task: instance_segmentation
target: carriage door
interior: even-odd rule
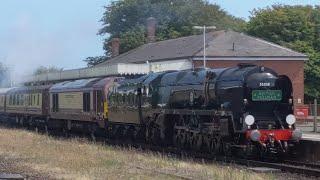
[[[101,90],[97,90],[96,93],[96,110],[97,114],[100,113],[98,114],[103,114],[103,117],[106,118],[107,116],[107,111],[105,109],[104,105],[104,101],[103,92]]]

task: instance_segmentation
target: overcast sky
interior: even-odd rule
[[[66,69],[72,69],[87,66],[82,60],[89,56],[94,56],[103,55],[102,45],[103,37],[95,35],[101,26],[100,20],[104,11],[103,6],[107,5],[110,1],[106,0],[1,0],[0,13],[0,61],[10,66],[16,73],[23,72],[30,72],[35,68],[41,65],[46,66],[55,66]],[[319,4],[319,0],[307,0],[303,1],[293,0],[210,0],[210,2],[219,4],[223,9],[235,16],[248,19],[251,10],[254,8],[262,8],[276,3],[285,4],[308,4],[312,5]]]

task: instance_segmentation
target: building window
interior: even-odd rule
[[[83,93],[83,111],[86,112],[90,112],[90,93]]]
[[[59,108],[58,109],[59,105],[59,101],[58,94],[52,94],[52,111],[54,112],[58,112]]]

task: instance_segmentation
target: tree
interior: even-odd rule
[[[33,74],[36,75],[44,74],[49,73],[51,73],[63,71],[63,68],[59,68],[52,66],[49,67],[41,66],[39,67],[36,69],[35,69]]]
[[[297,6],[275,5],[264,9],[255,9],[252,13],[250,20],[247,25],[247,32],[252,35],[259,37],[290,48],[299,52],[305,53],[310,58],[305,64],[305,93],[307,101],[316,98],[320,98],[320,6],[312,7],[314,6]]]
[[[117,37],[121,39],[120,48],[120,53],[124,53],[145,43],[146,43],[146,30],[145,26],[147,18],[152,17],[156,18],[157,22],[157,40],[164,40],[200,33],[192,28],[195,25],[215,25],[219,29],[232,29],[240,31],[245,27],[245,21],[234,17],[228,14],[217,5],[211,4],[204,0],[133,0],[121,0],[119,1],[113,2],[107,7],[102,19],[103,25],[98,34],[103,35],[107,34],[110,36],[104,40],[104,48],[106,55],[110,54],[110,48],[108,43],[112,38]]]
[[[107,58],[106,56],[98,56],[94,57],[88,57],[83,61],[86,62],[88,67],[91,67],[96,65],[100,63],[105,61]]]

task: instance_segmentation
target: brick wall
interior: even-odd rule
[[[304,62],[302,61],[241,61],[242,64],[243,63],[249,63],[256,64],[256,65],[268,67],[274,70],[280,75],[284,75],[288,76],[291,80],[293,85],[293,91],[294,101],[295,105],[299,105],[303,104],[304,98]],[[225,61],[207,61],[207,67],[213,68],[224,67],[228,67],[235,66],[240,63],[239,61],[227,61],[223,60]],[[203,65],[203,61],[193,61],[195,67],[202,67]]]

